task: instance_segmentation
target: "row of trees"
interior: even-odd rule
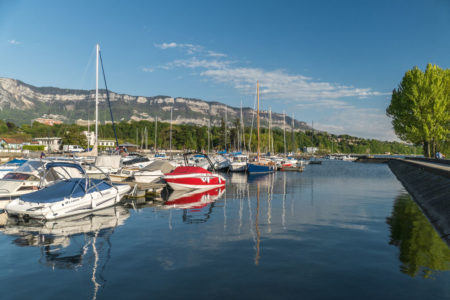
[[[406,72],[398,88],[393,90],[390,106],[386,110],[387,115],[392,118],[392,123],[395,131],[399,138],[408,142],[423,146],[424,156],[431,157],[438,151],[449,154],[450,150],[450,69],[442,69],[436,65],[428,64],[426,68],[425,73],[416,67]]]
[[[305,147],[317,147],[321,153],[345,153],[382,154],[388,152],[395,154],[420,154],[421,149],[413,146],[395,142],[385,142],[369,139],[362,139],[346,135],[332,135],[325,132],[293,132],[289,131],[284,134],[283,130],[276,128],[270,131],[266,128],[261,128],[261,152],[276,152],[281,153],[285,151],[285,139],[287,152],[297,152]],[[143,148],[151,148],[168,149],[170,145],[170,124],[158,122],[156,135],[155,128],[155,122],[145,121],[133,121],[131,122],[120,122],[116,124],[117,135],[120,143],[127,142],[133,143]],[[255,129],[247,128],[243,131],[240,126],[241,122],[237,120],[227,127],[224,122],[219,126],[212,126],[209,131],[209,147],[210,151],[226,149],[230,151],[238,150],[251,151],[256,151],[257,134]],[[49,126],[35,122],[31,125],[25,124],[14,129],[9,133],[29,137],[51,137],[56,136],[63,137],[63,144],[76,144],[87,147],[87,139],[82,132],[87,130],[87,127],[74,124],[62,124]],[[186,125],[172,125],[172,149],[208,150],[208,128],[204,126]],[[99,139],[114,139],[114,132],[111,124],[101,124],[99,128]]]

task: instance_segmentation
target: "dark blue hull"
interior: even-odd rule
[[[248,173],[252,174],[256,174],[273,173],[275,170],[275,166],[266,165],[262,165],[249,163],[247,165],[247,169]]]

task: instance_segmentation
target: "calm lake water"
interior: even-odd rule
[[[108,209],[89,216],[80,216],[43,224],[16,224],[12,222],[0,228],[0,254],[3,263],[0,272],[1,299],[159,299],[213,299],[218,298],[245,299],[450,299],[450,250],[437,234],[387,166],[383,164],[362,164],[338,161],[326,161],[321,165],[309,165],[303,173],[277,173],[273,175],[250,176],[238,174],[228,175],[226,190],[215,190],[205,194],[169,195],[167,205],[155,203],[133,203]]]

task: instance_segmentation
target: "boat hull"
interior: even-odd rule
[[[273,165],[255,164],[250,163],[247,165],[247,169],[248,173],[253,174],[258,174],[273,173],[275,170],[275,166]]]
[[[81,197],[73,198],[66,198],[61,201],[50,203],[26,202],[19,199],[10,202],[5,208],[8,214],[12,216],[33,218],[36,219],[51,220],[98,210],[112,206],[119,202],[122,197],[132,188],[128,185],[121,184],[119,185],[115,185],[117,188],[112,188],[106,191],[98,192],[88,193]]]
[[[226,182],[224,178],[217,174],[208,174],[196,173],[198,174],[179,175],[169,176],[165,176],[164,179],[173,190],[180,190],[201,189],[214,188],[224,186]]]

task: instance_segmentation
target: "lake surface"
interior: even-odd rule
[[[98,212],[90,216],[79,216],[42,224],[16,224],[10,221],[0,229],[0,254],[3,262],[0,271],[1,299],[159,299],[213,299],[217,298],[240,299],[439,299],[450,298],[450,251],[393,174],[385,164],[363,164],[339,161],[324,161],[322,165],[308,165],[303,173],[289,173],[281,172],[271,175],[250,176],[238,174],[228,174],[226,190],[214,190],[204,194],[169,195],[167,205],[157,202],[133,202]]]

